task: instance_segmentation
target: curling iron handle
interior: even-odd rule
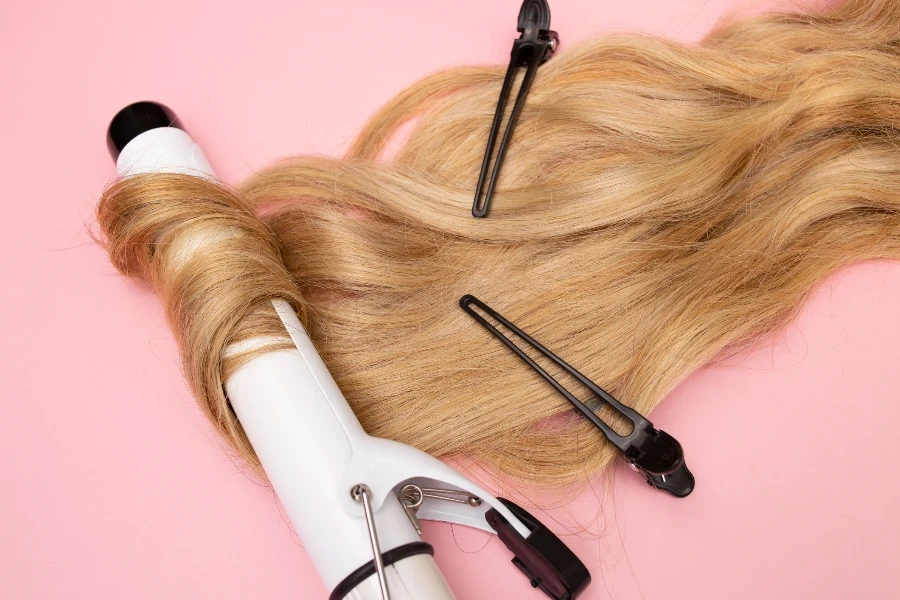
[[[364,518],[346,513],[337,500],[339,480],[351,459],[353,437],[367,437],[287,303],[274,301],[275,306],[298,348],[264,354],[244,364],[226,382],[226,393],[279,498],[328,590],[332,590],[373,560]],[[141,132],[115,148],[117,172],[121,177],[151,173],[175,173],[215,179],[215,173],[198,144],[179,127],[161,126]],[[416,554],[403,558],[386,569],[394,600],[455,600],[430,554]],[[375,515],[383,552],[422,542],[397,497],[383,504]],[[382,600],[374,575],[361,580],[335,599]]]

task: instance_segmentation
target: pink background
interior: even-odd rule
[[[224,179],[235,183],[254,169],[287,153],[338,153],[375,108],[417,77],[449,64],[506,62],[520,1],[310,0],[236,2],[167,0],[139,3],[87,0],[76,2],[4,2],[0,9],[0,187],[4,192],[0,263],[3,280],[2,304],[0,456],[0,596],[7,598],[325,598],[325,591],[269,489],[241,472],[201,417],[180,376],[177,354],[155,298],[141,286],[119,277],[85,232],[98,192],[115,173],[104,144],[105,127],[116,110],[135,99],[163,100],[178,111]],[[752,351],[690,377],[651,417],[682,441],[699,484],[693,496],[680,502],[649,489],[632,473],[619,469],[610,490],[600,481],[560,518],[557,531],[581,523],[589,532],[566,538],[592,570],[595,580],[584,597],[602,599],[900,598],[896,539],[900,533],[897,451],[897,343],[900,338],[900,265],[880,262],[846,269],[827,282],[794,325]],[[552,0],[553,23],[566,45],[600,31],[633,28],[695,41],[733,3],[728,0]],[[510,564],[505,547],[485,534],[433,523],[424,532],[459,599],[542,598]]]

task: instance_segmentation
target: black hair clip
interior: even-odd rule
[[[553,600],[575,600],[592,580],[589,571],[577,556],[551,531],[525,510],[507,499],[498,498],[530,531],[528,537],[523,537],[494,507],[487,511],[485,517],[490,526],[497,532],[497,536],[514,555],[513,564],[528,577],[532,587],[539,588]]]
[[[560,393],[601,431],[623,454],[627,462],[644,476],[649,485],[678,497],[685,497],[694,489],[695,479],[685,463],[683,449],[677,440],[665,432],[654,428],[652,423],[636,411],[626,406],[481,301],[469,294],[459,299],[460,306],[471,316],[508,347]],[[524,351],[472,307],[474,306],[501,324],[585,386],[605,404],[616,411],[633,425],[632,431],[626,435],[618,434],[586,405],[569,392],[566,388],[540,366]]]
[[[509,142],[513,130],[539,66],[551,57],[559,43],[558,33],[550,30],[550,9],[546,0],[524,0],[519,11],[517,30],[523,34],[513,44],[510,63],[502,86],[487,145],[478,181],[472,212],[474,217],[485,217],[488,211],[493,191]],[[483,201],[481,198],[499,130],[515,76],[520,66],[528,66],[506,126]]]

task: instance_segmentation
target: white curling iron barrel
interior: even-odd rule
[[[262,354],[243,365],[226,382],[226,394],[304,546],[334,600],[452,600],[454,596],[433,560],[434,548],[421,540],[418,519],[442,520],[495,532],[515,555],[513,562],[538,587],[557,600],[575,599],[591,580],[586,568],[558,538],[524,510],[509,501],[497,499],[459,473],[429,455],[400,443],[367,436],[287,301],[274,300],[272,304],[296,347]],[[179,173],[215,180],[215,174],[199,146],[182,128],[173,112],[158,103],[140,102],[121,110],[110,124],[107,141],[121,177],[152,173]],[[251,340],[232,350],[245,349],[255,343]]]

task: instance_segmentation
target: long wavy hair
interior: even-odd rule
[[[372,117],[344,158],[298,157],[276,163],[235,188],[187,176],[144,174],[111,183],[99,202],[98,217],[113,262],[123,273],[148,280],[161,297],[178,340],[192,392],[220,432],[253,466],[258,464],[223,391],[223,380],[249,356],[227,349],[238,340],[267,335],[275,349],[289,342],[268,300],[281,297],[293,303],[339,385],[368,433],[410,444],[439,457],[469,456],[514,480],[558,485],[601,470],[617,453],[590,423],[573,415],[564,400],[456,306],[463,293],[476,294],[628,405],[647,414],[687,375],[725,353],[786,326],[818,283],[842,264],[900,256],[900,4],[894,0],[851,0],[816,10],[769,13],[721,25],[695,46],[641,35],[607,35],[564,50],[540,69],[513,136],[488,219],[470,216],[474,189],[505,67],[460,67],[431,75],[402,92]],[[384,150],[408,122],[412,128],[391,157]]]

